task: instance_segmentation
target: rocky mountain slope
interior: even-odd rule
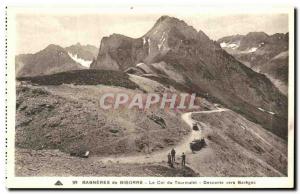
[[[218,40],[222,48],[232,55],[237,59],[255,71],[265,74],[280,90],[282,93],[287,94],[288,76],[288,39],[289,41],[288,33],[284,34],[280,33],[275,34],[270,36],[265,33],[261,32],[252,32],[245,35],[235,35],[222,38]]]
[[[265,76],[255,72],[237,60],[220,47],[219,43],[210,39],[204,32],[196,30],[181,20],[167,16],[162,16],[148,32],[140,38],[135,39],[121,35],[115,34],[102,39],[97,59],[91,64],[91,68],[96,69],[105,69],[125,71],[131,73],[154,78],[158,80],[167,79],[185,86],[203,96],[211,96],[217,101],[234,110],[246,115],[247,118],[261,124],[268,129],[278,135],[285,138],[287,134],[287,99]],[[261,39],[267,36],[262,34]],[[246,42],[252,42],[251,39]]]
[[[103,70],[82,70],[55,74],[48,76],[40,76],[39,78],[45,77],[45,82],[39,81],[42,79],[28,79],[18,83],[17,89],[16,120],[16,172],[18,176],[60,176],[64,175],[77,176],[85,176],[89,175],[98,176],[226,176],[286,176],[287,159],[286,152],[287,146],[286,141],[278,137],[260,126],[229,110],[222,112],[217,112],[214,104],[198,97],[200,112],[213,112],[209,114],[202,114],[197,111],[191,115],[195,121],[199,121],[200,133],[207,145],[199,151],[193,152],[189,149],[184,151],[187,157],[187,167],[183,169],[179,164],[172,168],[167,166],[167,153],[172,147],[176,147],[177,155],[176,160],[180,161],[180,147],[189,147],[190,140],[197,138],[182,118],[182,112],[158,110],[144,110],[128,109],[104,110],[99,107],[99,96],[108,93],[125,93],[132,95],[139,93],[155,93],[176,92],[175,88],[166,86],[148,78],[134,75],[121,76],[125,74],[117,71],[103,71],[103,74],[110,74],[111,80],[102,80],[98,77],[98,84],[89,82],[97,77],[88,72],[99,72]],[[86,159],[70,156],[70,153],[89,150],[90,157]],[[139,87],[131,87],[119,83],[128,82],[128,78]],[[85,79],[77,79],[79,71],[89,75]],[[61,76],[65,78],[64,83],[58,83],[50,80],[61,80],[55,76]],[[166,125],[159,123],[153,118],[162,118]],[[114,77],[119,77],[118,81],[114,82]],[[138,158],[134,161],[130,158]]]
[[[58,85],[39,85],[33,86],[29,84],[21,83],[17,88],[16,138],[15,143],[17,147],[36,150],[43,149],[57,149],[67,153],[78,152],[82,150],[88,150],[92,156],[124,155],[154,152],[176,144],[189,133],[189,128],[180,118],[180,113],[173,111],[166,112],[162,110],[147,110],[122,108],[107,110],[102,109],[99,104],[99,97],[107,93],[125,93],[131,96],[137,93],[143,93],[143,91],[136,88],[129,89],[123,86],[117,85],[113,83],[104,83],[107,85],[72,85],[68,84]],[[157,83],[157,87],[161,89],[165,87]],[[157,122],[157,119],[161,120],[164,124]],[[138,80],[135,81],[140,84]]]
[[[287,176],[287,142],[266,130],[259,125],[251,122],[235,112],[229,110],[222,112],[210,114],[199,114],[195,113],[192,117],[200,122],[205,135],[204,135],[207,143],[207,147],[194,157],[189,158],[197,164],[203,164],[201,165],[194,165],[194,169],[198,169],[199,172],[203,172],[205,176],[232,176]]]
[[[71,58],[66,50],[60,46],[51,44],[44,49],[34,54],[22,54],[15,57],[16,73],[16,77],[31,76],[36,76],[49,74],[66,71],[73,70],[83,69],[84,67],[80,64],[76,62]]]

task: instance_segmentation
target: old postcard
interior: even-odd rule
[[[32,6],[32,7],[7,7],[7,65],[7,119],[6,123],[7,139],[7,188],[172,188],[198,189],[205,188],[294,188],[294,11],[292,7],[203,7],[197,6],[175,7],[146,6],[86,7]]]

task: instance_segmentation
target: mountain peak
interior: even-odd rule
[[[170,16],[164,15],[159,18],[156,22],[154,26],[146,33],[144,37],[153,37],[160,38],[168,34],[168,35],[173,34],[170,36],[183,37],[187,38],[187,37],[196,39],[196,38],[198,34],[197,30],[190,26],[184,21]]]
[[[40,51],[36,53],[29,55],[25,55],[21,56],[16,59],[16,67],[18,67],[17,76],[34,76],[50,74],[64,71],[80,69],[84,68],[80,65],[81,64],[75,62],[68,54],[66,50],[60,46],[53,44],[51,44],[47,46],[47,47]],[[19,65],[22,64],[21,66]]]
[[[45,49],[42,50],[64,50],[61,46],[53,44],[48,45]]]
[[[156,26],[160,24],[171,25],[183,24],[183,25],[187,26],[186,22],[184,22],[184,21],[177,18],[166,15],[164,15],[159,18],[154,26]]]
[[[265,38],[270,36],[264,32],[248,32],[250,33],[246,34],[246,37],[264,37]]]
[[[160,22],[167,21],[182,22],[183,22],[183,21],[177,18],[166,15],[161,16],[158,20]]]
[[[131,38],[121,34],[115,33],[111,34],[108,36],[106,36],[102,39],[131,39]]]

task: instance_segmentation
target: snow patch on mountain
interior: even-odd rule
[[[276,114],[275,113],[270,111],[268,111],[259,107],[258,109],[263,112],[266,112],[272,115]]]
[[[163,32],[162,37],[160,39],[160,43],[158,45],[158,49],[161,50],[161,48],[163,45],[166,39],[165,36],[165,32]]]
[[[251,48],[243,51],[240,53],[250,53],[257,52],[255,51],[259,48],[255,47],[253,47]]]
[[[269,114],[274,115],[276,113],[269,111],[267,111]]]
[[[248,53],[255,52],[257,49],[257,47],[253,47],[247,51],[250,52]]]
[[[223,48],[227,48],[236,49],[240,46],[239,45],[238,43],[230,43],[223,42],[219,44],[221,45],[220,46]]]
[[[72,53],[68,52],[68,55],[76,62],[80,64],[85,67],[89,68],[91,63],[92,63],[92,61],[81,59],[83,58],[79,58],[77,54],[73,55]]]
[[[139,63],[135,66],[138,67],[139,67],[143,65],[143,63]]]
[[[262,41],[259,45],[259,47],[261,47],[266,43],[263,42]]]
[[[150,44],[151,46],[151,42],[150,38],[147,39],[148,43],[148,48],[149,46],[148,50],[148,54],[150,54],[150,46],[151,48]]]

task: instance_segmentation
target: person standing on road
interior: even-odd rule
[[[181,162],[182,166],[185,166],[186,156],[183,151],[181,158],[182,156],[182,164]]]
[[[172,163],[175,162],[175,156],[176,152],[174,148],[171,150],[171,159]]]
[[[167,158],[168,156],[168,163],[170,166],[172,162],[171,161],[171,154],[169,152]]]

